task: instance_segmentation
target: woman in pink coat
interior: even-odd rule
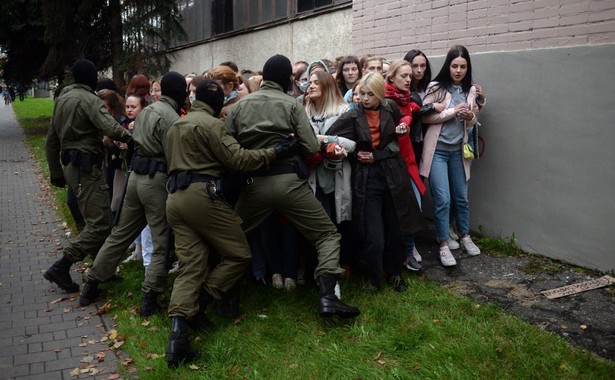
[[[457,264],[448,246],[449,234],[449,217],[451,201],[455,210],[457,227],[462,237],[461,248],[471,256],[480,254],[480,250],[473,242],[469,235],[468,181],[470,177],[470,160],[463,157],[463,144],[469,140],[467,130],[476,123],[476,116],[472,110],[476,102],[476,89],[472,84],[472,67],[469,53],[465,47],[458,45],[449,50],[442,68],[432,83],[428,86],[424,100],[425,103],[444,103],[445,107],[443,111],[423,116],[422,121],[429,125],[425,137],[420,174],[428,179],[434,202],[434,214],[437,239],[440,243],[440,258],[443,266],[453,266]]]

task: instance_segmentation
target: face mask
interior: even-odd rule
[[[191,105],[192,104],[196,101],[196,98],[195,93],[191,92],[189,95],[189,99]]]
[[[307,89],[309,85],[309,82],[300,82],[299,87],[299,89],[302,91],[300,92],[305,92]]]

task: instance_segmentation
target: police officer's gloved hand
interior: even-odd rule
[[[53,176],[50,180],[51,184],[56,187],[63,188],[66,186],[66,181],[64,177],[59,177],[53,178]]]
[[[294,155],[298,152],[299,148],[299,140],[293,135],[295,134],[290,134],[280,142],[274,146],[274,149],[276,154],[276,158],[281,159],[290,157]]]

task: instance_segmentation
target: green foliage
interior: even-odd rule
[[[477,242],[480,247],[488,251],[495,256],[499,255],[506,256],[515,256],[524,255],[524,252],[518,248],[514,232],[510,237],[489,236],[486,233],[484,228],[481,224],[479,227],[480,235],[477,239]]]

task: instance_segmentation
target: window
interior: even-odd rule
[[[316,12],[341,5],[351,6],[352,0],[178,0],[177,4],[183,17],[183,26],[188,36],[187,42],[175,41],[175,47],[179,46],[184,43],[193,43],[205,40],[218,35],[245,30],[263,25],[292,19],[300,15]]]
[[[311,10],[322,7],[329,6],[333,5],[333,0],[297,0],[297,11],[299,12],[303,12]],[[341,1],[337,1],[338,3]]]

